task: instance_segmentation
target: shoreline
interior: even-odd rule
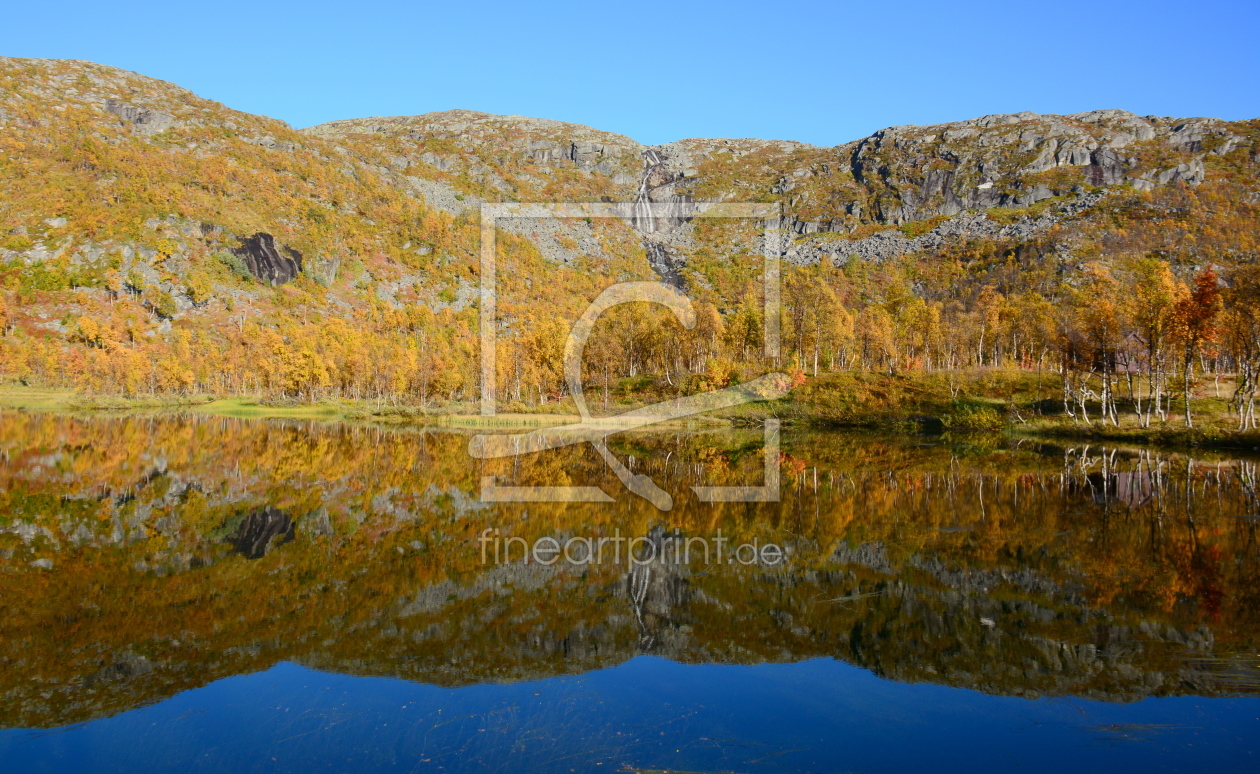
[[[854,406],[838,416],[832,405],[821,405],[807,393],[779,401],[748,404],[727,411],[661,422],[639,430],[668,429],[735,429],[756,425],[775,417],[785,425],[824,431],[871,431],[938,437],[972,438],[997,435],[1058,444],[1077,442],[1120,444],[1140,447],[1252,452],[1260,450],[1260,431],[1237,431],[1221,425],[1208,414],[1197,427],[1187,429],[1178,418],[1146,428],[1128,424],[1114,426],[1096,419],[1088,425],[1059,416],[1037,416],[984,427],[951,427],[951,410],[943,405],[883,406]],[[449,410],[403,405],[382,405],[372,401],[335,400],[306,403],[270,401],[256,396],[167,396],[133,397],[83,395],[73,390],[0,384],[0,411],[51,413],[74,416],[191,414],[246,419],[283,419],[459,429],[463,430],[559,427],[580,422],[581,418],[561,402],[550,404],[551,411],[507,412],[488,417],[462,410],[467,404]],[[611,416],[605,422],[611,432],[633,432]],[[985,404],[1005,410],[1002,400],[971,397],[972,403]],[[630,411],[644,403],[617,406],[620,411]]]
[[[503,412],[490,417],[468,412],[435,410],[409,405],[373,405],[375,401],[323,401],[312,403],[288,403],[270,402],[256,396],[172,396],[130,397],[85,395],[71,390],[0,385],[0,412],[7,411],[69,415],[137,415],[190,414],[247,419],[299,419],[330,422],[356,422],[466,429],[532,428],[562,426],[582,422],[576,413],[547,412]],[[663,421],[650,426],[670,429],[723,428],[734,426],[729,420],[710,416],[695,416],[684,419]],[[594,420],[614,431],[625,426],[614,417]]]

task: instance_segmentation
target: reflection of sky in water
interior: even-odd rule
[[[285,662],[261,673],[229,678],[114,717],[52,731],[0,731],[0,755],[9,771],[123,772],[138,771],[618,771],[1114,771],[1251,771],[1260,746],[1260,699],[1165,698],[1122,705],[1063,699],[1024,700],[924,684],[885,682],[862,669],[824,658],[790,665],[727,666],[683,665],[647,656],[579,677],[448,689],[387,678],[361,678],[317,672]]]

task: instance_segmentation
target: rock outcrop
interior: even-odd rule
[[[286,246],[278,250],[274,238],[270,234],[259,232],[249,237],[240,239],[243,245],[232,252],[244,260],[251,274],[262,282],[273,285],[285,284],[295,279],[302,270],[302,254]]]
[[[1240,140],[1221,119],[1141,117],[1122,110],[1101,110],[1063,116],[1029,113],[989,116],[941,125],[892,127],[840,148],[849,151],[848,173],[874,197],[875,221],[897,223],[996,207],[1026,207],[1040,200],[1069,193],[1083,185],[1098,187],[1131,184],[1145,188],[1177,182],[1197,184],[1204,179],[1203,154],[1225,154]],[[1168,165],[1168,153],[1179,154],[1175,164]],[[1046,174],[1058,170],[1069,172],[1061,175]]]
[[[168,129],[175,124],[174,118],[159,111],[138,107],[109,98],[105,103],[105,109],[133,127],[133,131],[138,134],[147,136],[160,133]]]
[[[287,512],[268,506],[260,510],[250,513],[243,519],[236,532],[229,540],[236,551],[249,559],[258,559],[266,555],[273,544],[281,544],[293,540],[295,532],[295,524]]]
[[[390,163],[395,170],[423,176],[425,170],[464,177],[495,191],[513,194],[532,194],[545,185],[557,169],[572,169],[607,182],[610,187],[628,188],[636,179],[642,146],[628,137],[575,124],[546,119],[488,114],[467,110],[453,110],[416,116],[341,120],[308,128],[303,132],[338,142],[352,137],[399,141],[391,150]]]

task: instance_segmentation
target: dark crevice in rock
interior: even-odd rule
[[[295,279],[302,270],[302,255],[297,251],[287,247],[278,250],[273,236],[264,232],[260,232],[241,240],[242,246],[233,250],[233,253],[244,259],[251,274],[262,282],[273,285],[285,284]]]
[[[249,559],[256,559],[264,557],[273,544],[278,545],[289,542],[294,538],[294,524],[290,516],[284,511],[268,506],[245,517],[234,536],[228,539],[237,552]]]

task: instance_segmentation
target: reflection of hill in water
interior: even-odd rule
[[[532,595],[553,593],[573,582],[524,566],[495,569],[469,587],[438,586],[426,589],[395,618],[355,642],[351,658],[338,657],[347,644],[297,657],[309,666],[336,671],[395,676],[447,685],[510,679],[534,679],[610,666],[645,652],[684,662],[760,663],[830,656],[869,668],[884,677],[911,682],[926,681],[995,693],[1029,696],[1070,694],[1111,701],[1130,701],[1154,695],[1183,694],[1218,695],[1248,690],[1259,674],[1248,659],[1217,660],[1212,631],[1207,625],[1181,630],[1143,619],[1136,627],[1113,623],[1105,612],[1091,610],[1071,594],[1044,594],[1045,582],[1023,573],[981,572],[981,582],[920,559],[906,575],[925,570],[952,585],[917,583],[899,574],[864,582],[862,570],[839,569],[798,573],[757,572],[736,585],[734,598],[717,597],[683,567],[655,564],[635,571],[650,578],[640,598],[631,572],[603,585],[570,588],[590,612],[565,632],[548,627]],[[524,636],[496,638],[488,649],[481,631],[502,619],[540,623]],[[487,600],[469,617],[447,614],[463,597]],[[415,646],[425,642],[442,643],[427,659]]]
[[[830,655],[894,680],[930,682],[1008,695],[1077,695],[1119,702],[1172,694],[1221,695],[1256,691],[1257,593],[1255,521],[1233,517],[1255,513],[1255,464],[1153,456],[997,449],[970,453],[845,436],[785,436],[783,502],[770,505],[699,505],[680,495],[677,509],[663,514],[603,483],[621,498],[615,506],[485,506],[476,502],[474,483],[483,472],[469,463],[459,436],[213,420],[95,421],[5,416],[0,421],[3,571],[0,575],[0,723],[6,726],[54,726],[117,712],[213,680],[290,660],[327,670],[453,685],[550,677],[614,665],[645,651],[684,662],[761,663]],[[523,537],[612,534],[665,536],[658,522],[687,535],[724,534],[785,545],[792,559],[780,568],[655,563],[643,567],[481,566],[474,536],[487,525]],[[696,484],[755,483],[760,464],[749,434],[633,436],[618,452],[674,493]],[[510,461],[497,475],[529,484],[558,474],[585,483],[602,473],[576,449],[566,456]]]

